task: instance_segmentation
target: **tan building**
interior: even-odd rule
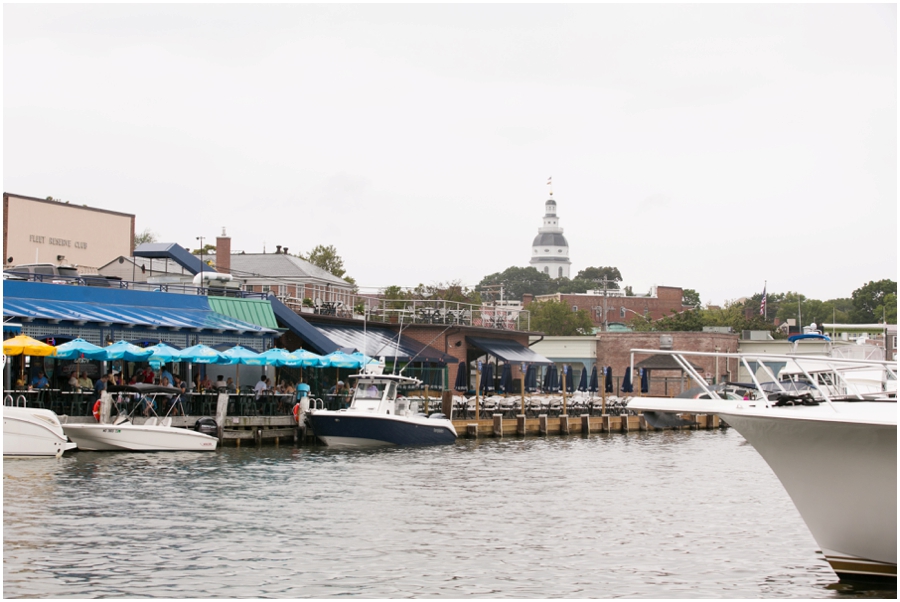
[[[89,271],[95,270],[118,256],[131,256],[134,246],[135,215],[57,201],[41,199],[9,193],[3,193],[3,249],[4,269],[20,264],[43,263],[76,265]]]

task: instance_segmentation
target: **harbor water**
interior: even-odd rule
[[[3,462],[3,593],[6,598],[194,597],[328,598],[332,597],[527,598],[783,598],[895,597],[897,592],[839,584],[783,488],[754,449],[734,429],[516,439],[461,440],[454,445],[428,448],[339,451],[321,447],[229,447],[213,453],[71,453],[58,460],[8,460]]]

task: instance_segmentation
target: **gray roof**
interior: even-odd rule
[[[348,282],[298,257],[286,254],[266,253],[262,254],[254,253],[231,254],[231,272],[234,277],[243,279],[264,278],[272,278],[313,280],[347,287],[351,286]]]
[[[566,239],[561,233],[541,233],[536,236],[532,245],[533,247],[540,246],[556,246],[569,247]]]

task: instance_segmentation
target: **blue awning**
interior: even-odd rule
[[[356,349],[373,358],[384,357],[388,362],[396,357],[399,361],[432,362],[444,363],[451,362],[456,363],[458,360],[411,338],[400,336],[398,341],[398,334],[391,329],[380,327],[369,327],[365,330],[361,327],[330,324],[315,324],[315,327],[330,339],[342,347]]]
[[[551,361],[518,342],[510,339],[501,339],[478,337],[470,337],[466,336],[466,341],[484,352],[509,362],[517,363],[544,364],[551,364]]]
[[[7,281],[4,286],[3,310],[4,316],[19,318],[25,320],[49,320],[82,324],[111,324],[150,327],[226,331],[241,333],[254,333],[277,334],[274,330],[246,322],[210,310],[207,297],[169,293],[103,289],[55,284]]]
[[[17,323],[3,322],[3,333],[8,333],[6,332],[18,334],[22,332],[22,325]]]

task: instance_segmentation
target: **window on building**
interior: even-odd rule
[[[547,266],[545,266],[543,271],[545,271],[543,272],[549,274],[549,267]]]
[[[262,285],[260,288],[260,292],[265,293],[266,293],[270,292],[271,288],[271,286],[269,285]]]
[[[623,305],[623,307],[620,307],[620,318],[625,318],[626,314],[626,309]]]
[[[577,305],[573,305],[572,307],[572,311],[575,312],[579,311],[578,310],[578,306]]]
[[[561,266],[558,270],[558,277],[563,277],[563,269]]]

